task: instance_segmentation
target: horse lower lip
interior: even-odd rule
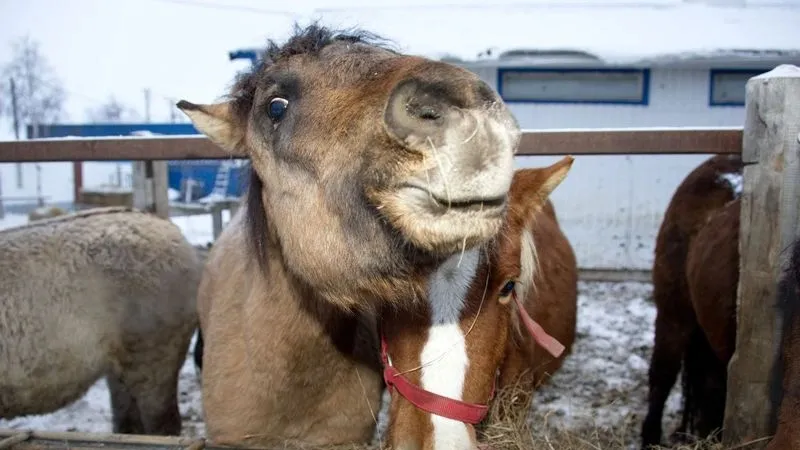
[[[506,201],[505,197],[483,198],[464,200],[452,201],[434,194],[428,190],[418,186],[411,185],[407,185],[408,188],[418,190],[424,195],[428,203],[435,203],[437,207],[455,210],[489,210],[505,206]]]
[[[471,210],[490,209],[501,207],[505,204],[505,198],[492,198],[458,201],[449,201],[434,195],[431,195],[434,201],[440,206],[450,209],[467,209]]]
[[[496,208],[502,206],[502,201],[481,201],[459,202],[454,202],[448,203],[446,200],[436,199],[437,203],[441,206],[448,209],[478,210],[488,210]]]

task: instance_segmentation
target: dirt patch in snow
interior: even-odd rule
[[[646,411],[647,374],[654,333],[655,309],[651,301],[652,286],[648,283],[620,283],[580,282],[579,287],[579,300],[577,338],[572,353],[551,380],[537,391],[530,417],[531,427],[536,433],[549,433],[557,430],[584,435],[603,433],[612,434],[619,442],[614,448],[637,448],[640,425]],[[108,390],[104,380],[100,380],[80,400],[54,413],[0,421],[0,428],[7,428],[61,431],[111,432]],[[199,437],[204,435],[200,388],[190,351],[181,373],[179,382],[180,408],[184,423],[182,436]],[[665,433],[670,433],[677,423],[680,400],[680,387],[676,385],[666,407],[664,426]],[[379,416],[379,433],[386,425],[388,396],[384,396],[385,404]]]

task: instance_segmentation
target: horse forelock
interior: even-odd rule
[[[275,40],[269,39],[265,47],[260,53],[259,62],[247,69],[238,73],[231,87],[227,96],[232,102],[232,109],[236,118],[244,123],[252,107],[258,88],[269,86],[272,82],[268,71],[274,64],[279,64],[293,57],[305,55],[312,56],[318,56],[323,49],[333,44],[340,42],[351,44],[364,44],[395,53],[390,41],[376,34],[356,28],[344,29],[333,29],[322,26],[316,21],[306,27],[301,27],[295,22],[293,33],[283,44],[278,44]]]

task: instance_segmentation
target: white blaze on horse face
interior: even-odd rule
[[[462,400],[465,377],[469,363],[466,351],[465,337],[460,325],[460,318],[470,286],[476,274],[480,255],[478,248],[451,256],[430,276],[428,298],[432,319],[431,327],[420,357],[423,367],[421,373],[421,387],[428,391],[457,400]],[[470,449],[474,447],[466,424],[458,421],[431,414],[434,449]]]

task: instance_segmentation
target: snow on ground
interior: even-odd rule
[[[550,413],[550,424],[567,428],[589,430],[599,427],[623,427],[629,442],[638,442],[638,434],[647,409],[647,375],[654,337],[655,307],[651,300],[652,288],[651,283],[615,283],[581,282],[579,288],[577,334],[572,353],[548,383],[539,389],[534,400],[534,409],[538,417]],[[676,384],[665,408],[664,431],[669,434],[676,425],[681,405],[680,385]]]
[[[26,224],[28,221],[28,217],[26,214],[6,213],[3,219],[0,219],[0,230],[20,226]]]
[[[44,163],[0,163],[0,183],[2,183],[2,196],[7,197],[24,197],[35,198],[37,194],[37,183],[41,188],[41,194],[48,203],[67,202],[75,201],[73,190],[74,182],[71,162],[48,162]],[[88,188],[106,185],[121,185],[129,188],[132,168],[129,163],[105,162],[83,162],[83,185]]]
[[[552,411],[551,424],[560,425],[577,431],[609,426],[621,427],[627,424],[626,436],[631,444],[637,442],[640,424],[646,410],[647,372],[652,344],[655,310],[649,298],[652,289],[649,283],[615,283],[581,282],[579,286],[579,306],[577,339],[572,353],[550,382],[537,392],[534,402],[537,416],[546,411]],[[111,430],[109,401],[105,382],[101,380],[96,383],[82,399],[63,409],[47,415],[21,418],[8,421],[0,420],[0,428],[28,428],[58,431],[71,430],[93,432],[107,432]],[[179,379],[180,409],[184,422],[183,435],[193,437],[202,436],[205,430],[202,420],[202,407],[198,382],[191,356],[192,345]],[[680,395],[674,391],[666,407],[665,433],[670,433],[676,424]],[[386,395],[384,406],[379,417],[379,429],[384,429],[387,420]]]
[[[201,246],[206,246],[214,241],[213,234],[213,226],[211,214],[198,214],[196,215],[173,216],[169,219],[174,223],[180,227],[187,239],[192,245]],[[230,219],[230,211],[225,209],[222,213],[222,222],[224,227]]]

